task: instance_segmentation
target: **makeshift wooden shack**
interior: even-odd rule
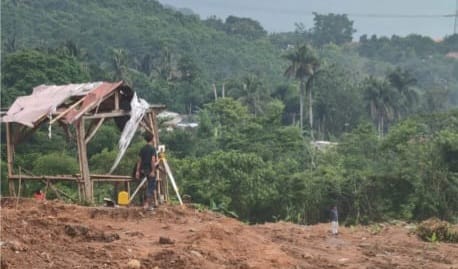
[[[77,183],[79,196],[82,200],[93,202],[94,194],[94,182],[126,182],[130,189],[130,182],[134,179],[130,176],[108,174],[90,174],[87,153],[87,144],[94,136],[101,125],[109,119],[113,118],[117,126],[122,130],[131,117],[132,108],[131,104],[133,99],[137,98],[135,92],[122,81],[112,83],[108,82],[98,82],[78,84],[58,85],[41,85],[34,88],[31,95],[18,97],[1,120],[6,126],[6,140],[8,177],[10,196],[20,195],[20,183],[29,180],[38,180],[42,181],[55,190],[52,184],[59,181],[73,181]],[[15,157],[15,147],[42,125],[62,127],[69,136],[76,140],[79,166],[79,173],[72,175],[32,175],[20,170],[14,163]],[[155,147],[159,142],[157,114],[165,109],[165,105],[149,105],[139,120],[138,127],[153,134],[155,138]],[[166,201],[168,197],[167,183],[164,179],[164,184],[160,184],[159,192]],[[71,124],[75,128],[69,128]],[[164,174],[158,176],[165,177]]]

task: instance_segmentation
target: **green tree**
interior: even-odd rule
[[[425,92],[422,98],[421,97],[422,102],[421,106],[422,106],[421,110],[427,113],[441,112],[447,109],[448,105],[448,101],[450,93],[450,90],[438,88],[434,88],[429,90]]]
[[[312,30],[312,38],[314,45],[321,46],[329,43],[333,43],[339,45],[353,41],[352,40],[352,36],[356,31],[353,27],[353,21],[349,20],[346,14],[335,14],[331,13],[326,15],[319,14],[314,11],[314,26]]]
[[[445,53],[450,52],[458,51],[458,34],[453,34],[455,35],[446,36],[440,45],[441,45],[442,49]]]
[[[390,83],[398,92],[399,97],[397,103],[397,109],[398,117],[404,116],[408,114],[413,111],[413,106],[418,103],[418,95],[415,89],[411,88],[416,84],[417,80],[406,70],[402,70],[401,68],[397,68],[387,74],[387,78]]]
[[[41,175],[71,175],[75,173],[79,170],[78,165],[76,158],[67,155],[63,153],[59,154],[60,153],[50,153],[45,155],[39,156],[33,163],[33,170],[34,174]]]
[[[253,20],[249,18],[241,18],[231,15],[226,18],[224,30],[229,34],[239,35],[251,40],[257,39],[263,37],[267,36],[267,33],[258,21]]]
[[[311,135],[313,139],[313,110],[312,89],[311,85],[315,75],[320,65],[319,61],[313,50],[307,45],[302,45],[293,51],[284,56],[284,58],[290,61],[290,65],[286,69],[284,74],[288,77],[293,77],[300,81],[300,95],[299,97],[300,109],[299,113],[300,117],[300,127],[303,131],[303,120],[304,96],[306,92],[308,96],[309,123],[311,130]]]
[[[241,104],[241,103],[230,98],[219,98],[216,102],[207,104],[204,107],[210,118],[211,124],[214,128],[213,133],[215,138],[218,142],[220,149],[228,150],[236,148],[242,143],[246,142],[246,134],[240,131],[249,126],[251,117],[246,107]]]
[[[379,137],[383,137],[384,131],[385,133],[386,123],[394,119],[395,111],[395,107],[396,93],[387,81],[378,79],[372,76],[363,81],[364,99],[368,110],[372,119],[376,122]]]
[[[266,208],[272,207],[272,201],[275,196],[275,186],[272,167],[255,154],[251,153],[240,153],[232,151],[225,152],[219,151],[211,154],[200,159],[187,159],[178,163],[172,162],[173,167],[177,167],[177,178],[186,180],[180,180],[179,184],[182,188],[183,192],[191,196],[193,201],[198,203],[210,205],[212,200],[218,205],[231,211],[235,211],[240,218],[253,222],[263,221],[271,218]]]
[[[205,89],[209,88],[208,82],[203,79],[201,69],[193,58],[189,56],[184,56],[179,59],[177,66],[177,78],[176,87],[171,88],[172,90],[172,95],[174,95],[176,100],[179,100],[179,103],[185,105],[181,108],[177,110],[180,112],[184,112],[191,114],[200,108],[203,104],[206,99]]]
[[[115,81],[123,80],[130,84],[132,83],[129,73],[130,72],[129,63],[129,57],[127,51],[124,49],[112,49],[111,69],[113,74],[112,75],[112,79]]]
[[[357,85],[353,80],[349,78],[349,74],[348,70],[344,70],[342,66],[335,66],[333,65],[326,68],[324,72],[319,73],[314,83],[314,87],[318,90],[314,98],[314,121],[315,125],[316,137],[327,140],[340,136],[342,133],[347,132],[359,124],[361,115],[364,114],[362,99],[360,91]]]
[[[93,155],[99,153],[104,149],[111,150],[117,148],[117,144],[121,133],[116,126],[108,123],[109,122],[105,122],[96,133],[94,137],[90,141],[87,145],[87,152],[89,159]]]
[[[384,215],[389,217],[421,220],[435,216],[451,220],[457,211],[456,193],[458,189],[456,173],[458,151],[456,146],[458,125],[450,116],[457,113],[450,113],[411,118],[401,122],[392,128],[384,140],[379,152],[381,158],[379,162],[378,177],[380,181],[380,191],[385,201],[383,205]]]
[[[268,93],[262,81],[255,75],[250,74],[243,77],[240,81],[236,81],[232,87],[229,85],[228,95],[230,95],[248,107],[250,113],[251,113],[256,117],[258,114],[262,114],[264,112],[263,107],[263,103],[265,103],[268,98]]]
[[[161,50],[158,58],[156,61],[156,65],[154,69],[153,77],[155,77],[159,79],[161,79],[168,82],[174,80],[177,76],[177,67],[176,56],[173,52],[168,46],[164,46]],[[189,70],[185,70],[183,71],[187,71]],[[181,65],[184,66],[184,64]]]
[[[300,89],[294,85],[288,84],[283,84],[278,86],[273,90],[272,97],[276,99],[281,100],[284,105],[285,105],[283,119],[283,123],[287,123],[289,124],[296,125],[298,121],[297,122],[297,117],[298,113],[297,109],[299,106],[299,102],[298,98]]]
[[[24,50],[6,55],[5,59],[2,63],[2,89],[1,94],[2,106],[8,106],[17,96],[31,94],[33,87],[43,84],[60,84],[86,82],[90,79],[87,72],[83,70],[80,64],[76,58],[69,56],[60,54],[58,55],[37,50]]]
[[[361,124],[355,128],[352,132],[343,137],[342,141],[337,148],[337,152],[342,156],[332,165],[340,167],[342,171],[340,175],[343,178],[340,187],[342,193],[340,198],[341,206],[346,208],[349,220],[348,221],[357,223],[366,222],[368,218],[372,219],[376,218],[378,214],[377,207],[376,190],[374,190],[374,178],[373,173],[379,159],[378,153],[379,141],[372,126],[368,124]]]

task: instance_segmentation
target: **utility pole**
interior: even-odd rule
[[[456,0],[456,9],[454,17],[455,18],[454,27],[454,34],[457,34],[458,24],[458,0]]]

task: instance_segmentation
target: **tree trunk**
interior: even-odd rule
[[[299,111],[300,117],[300,128],[302,134],[303,128],[303,120],[304,96],[304,82],[305,81],[301,80],[300,85],[300,90],[299,88],[300,96],[300,113]]]
[[[381,135],[381,118],[382,117],[378,116],[377,125],[378,136],[380,139]]]
[[[325,138],[325,127],[326,117],[324,116],[321,117],[317,119],[317,122],[315,122],[315,124],[317,127],[316,133],[315,134],[317,139],[322,140],[326,139]]]
[[[214,84],[213,82],[212,87],[214,94],[214,96],[215,102],[218,98],[216,88],[215,82]]]
[[[384,116],[382,115],[381,114],[378,118],[378,134],[379,138],[382,138],[384,135]]]
[[[310,88],[308,92],[308,108],[309,116],[310,132],[312,140],[314,140],[313,129],[313,115],[312,102],[313,104],[312,95],[312,89]]]

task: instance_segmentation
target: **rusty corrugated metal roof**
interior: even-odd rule
[[[85,96],[82,98],[84,99],[80,107],[72,109],[64,118],[70,123],[71,123],[80,117],[86,112],[90,110],[102,102],[106,96],[110,95],[114,90],[123,84],[123,80],[118,82],[112,83],[105,82],[100,85],[92,90]]]
[[[12,105],[6,114],[2,119],[3,122],[16,122],[31,127],[37,126],[44,119],[49,115],[55,112],[58,107],[70,100],[76,99],[82,96],[83,99],[78,107],[73,108],[65,115],[65,119],[70,123],[82,116],[86,112],[90,110],[101,102],[117,88],[123,84],[123,81],[113,83],[105,82],[95,82],[78,84],[58,85],[41,85],[34,88],[31,95],[18,97]],[[66,107],[70,107],[73,103],[69,103]]]

